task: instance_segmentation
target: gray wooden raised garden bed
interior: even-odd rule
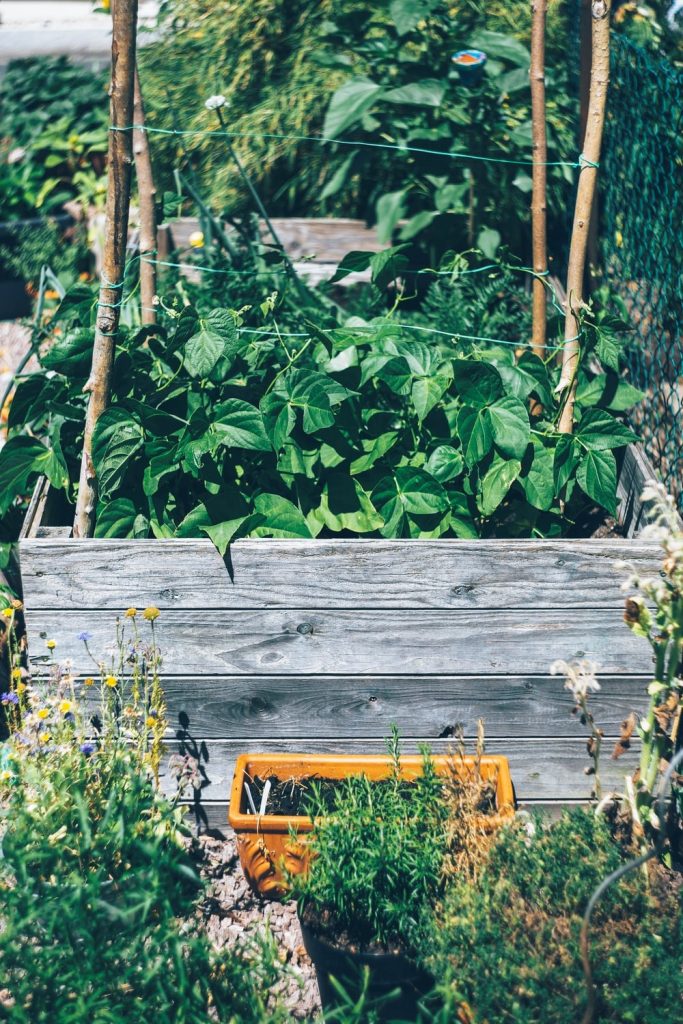
[[[625,453],[619,488],[626,539],[562,540],[243,540],[232,547],[233,579],[210,540],[75,540],[53,520],[48,492],[38,489],[26,520],[20,555],[30,655],[35,665],[45,657],[45,638],[56,637],[60,657],[73,657],[78,673],[91,672],[76,634],[89,629],[95,653],[111,642],[115,615],[129,606],[156,605],[170,724],[169,750],[184,742],[203,745],[202,764],[206,779],[200,802],[211,825],[224,826],[234,757],[245,751],[380,752],[392,722],[398,724],[408,753],[427,740],[436,753],[448,747],[459,724],[472,739],[479,716],[485,719],[488,752],[507,754],[520,802],[563,804],[587,798],[585,739],[559,678],[549,676],[549,664],[556,658],[592,657],[604,672],[597,714],[607,737],[616,737],[623,717],[641,706],[651,666],[648,644],[633,637],[622,621],[624,573],[613,564],[623,557],[645,570],[657,567],[658,548],[635,539],[644,517],[638,496],[652,472],[637,446]],[[620,778],[625,762],[610,762],[607,743],[604,783]]]

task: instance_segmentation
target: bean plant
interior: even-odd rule
[[[99,490],[97,537],[211,537],[223,554],[237,536],[308,537],[342,535],[401,537],[557,536],[587,531],[594,512],[616,514],[617,451],[636,439],[619,415],[641,395],[618,372],[625,324],[595,307],[583,319],[577,426],[573,436],[557,432],[563,397],[556,392],[558,371],[552,350],[542,359],[525,344],[464,336],[403,313],[400,296],[392,310],[366,319],[336,310],[327,301],[294,307],[291,293],[281,286],[244,305],[206,309],[177,298],[159,303],[161,327],[122,327],[118,339],[110,408],[100,418],[92,445]],[[0,513],[6,513],[41,471],[72,499],[78,474],[84,410],[83,387],[90,368],[93,301],[86,288],[70,291],[53,319],[40,370],[20,382],[9,414],[10,439],[0,455]],[[376,288],[383,293],[407,268],[402,246],[376,254],[352,253],[342,263],[336,277],[368,265]],[[471,266],[466,258],[451,256],[440,268],[440,290]]]

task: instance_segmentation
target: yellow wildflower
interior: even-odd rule
[[[147,717],[146,721],[146,725],[149,729],[154,728],[157,723],[157,719],[151,715]]]
[[[5,782],[9,781],[12,777],[12,773],[8,770],[4,770],[0,775],[0,781]]]
[[[205,241],[203,232],[199,231],[194,231],[189,237],[189,242],[191,247],[196,248],[203,248]]]
[[[19,682],[16,687],[16,691],[18,695],[22,695],[26,690],[27,688],[25,683],[21,682]]]
[[[40,734],[38,738],[41,743],[47,743],[50,739],[50,734],[46,732],[44,732]]]
[[[55,649],[56,645],[56,641],[54,639],[50,639],[46,641],[46,647],[50,650],[51,650]]]
[[[2,610],[2,616],[8,619],[12,617],[14,613],[14,609],[10,607],[7,607]]]
[[[83,682],[84,686],[89,687],[93,686],[94,684],[94,679],[91,677],[86,677]]]
[[[125,613],[125,617],[132,618],[134,618],[137,614],[137,609],[134,607],[129,607],[126,611]]]
[[[106,686],[111,687],[109,688],[114,688],[118,685],[118,681],[115,676],[109,674],[104,681]]]
[[[145,609],[143,613],[143,617],[148,621],[153,622],[159,617],[160,613],[159,609],[154,606],[150,606]]]
[[[38,719],[44,720],[49,717],[50,712],[48,708],[41,708],[37,713]]]
[[[58,706],[59,712],[65,715],[69,713],[72,709],[72,703],[68,700],[62,700]]]
[[[22,670],[18,667],[14,667],[11,674],[13,680],[16,681],[21,680],[22,676]]]

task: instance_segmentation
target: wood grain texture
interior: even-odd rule
[[[332,608],[428,608],[457,609],[550,607],[560,609],[598,607],[621,609],[624,597],[619,588],[625,574],[614,562],[627,558],[643,574],[658,568],[657,545],[623,540],[474,540],[312,540],[308,541],[260,539],[237,541],[232,548],[232,577],[209,538],[186,540],[58,540],[53,537],[22,540],[20,554],[25,602],[30,616],[43,609],[108,609],[114,612],[132,605],[155,605],[161,609]]]
[[[555,610],[456,611],[422,610],[236,611],[220,609],[207,614],[196,611],[166,611],[156,623],[158,640],[164,655],[164,675],[336,675],[342,665],[346,674],[376,675],[447,674],[545,674],[554,659],[591,658],[608,674],[648,674],[651,662],[648,644],[630,634],[616,609],[575,609],[569,617]],[[91,651],[104,653],[113,636],[112,612],[30,611],[28,620],[30,660],[43,657],[45,638],[58,640],[58,656],[72,658],[78,672],[89,672],[92,667],[76,634],[85,628],[92,633]]]
[[[584,737],[553,741],[513,738],[487,741],[486,752],[492,754],[503,754],[508,757],[518,801],[573,800],[586,800],[590,797],[591,779],[583,772],[588,763]],[[201,744],[199,761],[204,781],[200,796],[202,801],[227,802],[236,758],[241,753],[250,752],[249,744],[239,740],[204,740]],[[322,741],[305,735],[295,739],[263,741],[256,748],[259,752],[382,753],[385,749],[384,741],[363,739]],[[635,744],[633,750],[616,762],[605,756],[601,776],[605,792],[622,786],[624,773],[636,766],[638,752]],[[428,741],[433,754],[453,751],[453,740]],[[168,744],[168,752],[196,752],[193,742]],[[419,752],[419,740],[407,740],[401,745],[404,753]],[[163,786],[168,793],[175,792],[175,782],[164,768]]]
[[[225,677],[168,677],[164,683],[170,737],[180,728],[207,739],[230,738],[252,743],[279,737],[283,739],[300,736],[303,723],[310,738],[358,737],[379,738],[388,735],[394,723],[404,737],[446,737],[461,729],[466,737],[475,737],[479,718],[484,720],[487,737],[576,737],[580,732],[569,695],[563,687],[563,678],[515,676],[509,677],[446,676],[412,677],[305,676]],[[643,711],[649,677],[609,677],[601,677],[601,690],[593,699],[600,725],[608,735],[616,735],[624,718],[633,710]],[[99,708],[99,694],[94,694],[93,713]]]

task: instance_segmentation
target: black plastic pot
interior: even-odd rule
[[[0,271],[0,320],[8,320],[28,316],[31,311],[31,300],[26,290],[26,285],[24,281],[16,278],[2,278]]]
[[[382,953],[357,953],[335,947],[317,933],[299,916],[304,946],[315,967],[323,1010],[330,1011],[340,1006],[341,1002],[339,994],[330,981],[331,976],[339,981],[349,996],[357,999],[363,987],[362,981],[363,969],[369,967],[369,981],[367,995],[370,1001],[381,1000],[376,1012],[379,1021],[399,1020],[404,1021],[415,1021],[418,1013],[418,1002],[430,992],[434,983],[431,976],[417,967],[403,955]]]

